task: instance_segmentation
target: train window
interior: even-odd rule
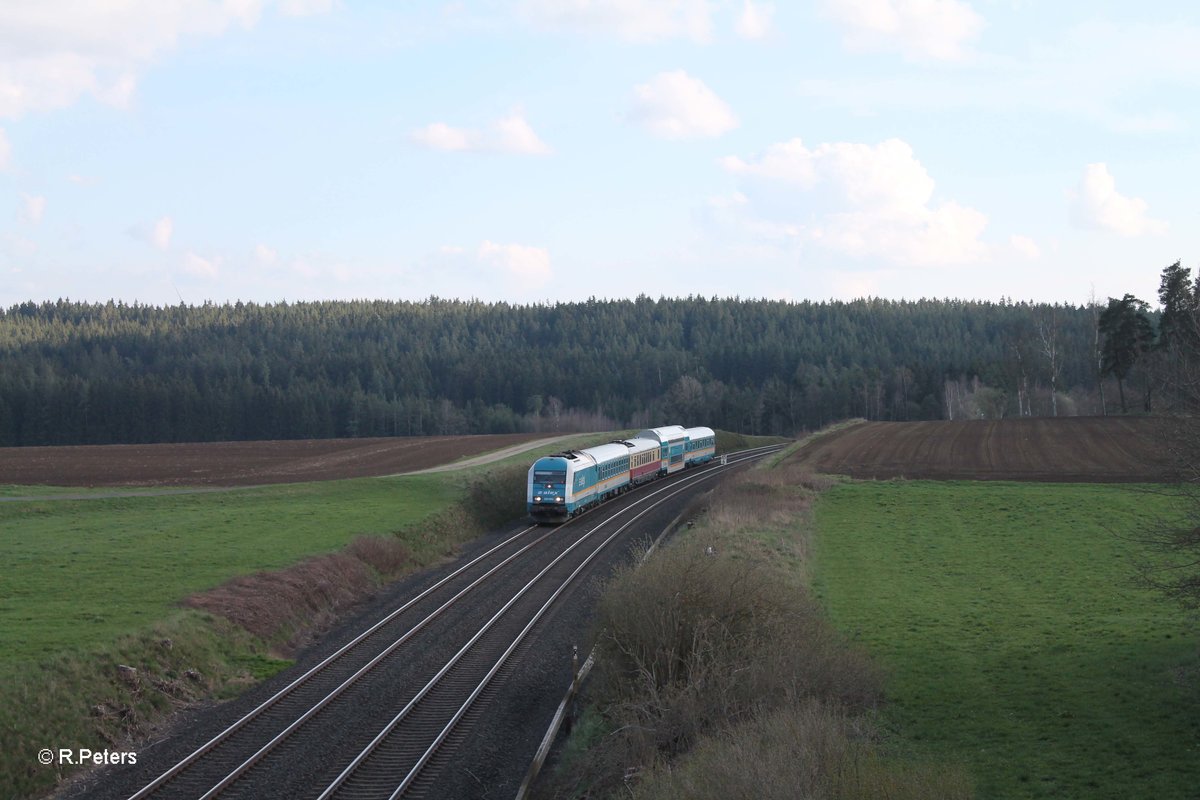
[[[562,471],[544,471],[538,470],[534,472],[534,483],[564,483],[566,478],[566,473]]]

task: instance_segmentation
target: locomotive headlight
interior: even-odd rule
[[[535,496],[534,498],[534,502],[536,503],[540,503],[542,498],[539,496]]]
[[[563,497],[561,496],[557,496],[556,498],[556,502],[561,503],[563,502]]]

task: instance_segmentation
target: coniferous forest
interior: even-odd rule
[[[419,435],[611,428],[680,421],[752,433],[791,434],[849,417],[890,420],[1098,413],[1118,407],[1111,377],[1106,399],[1099,355],[1098,307],[935,300],[908,301],[800,302],[697,298],[656,300],[643,298],[524,306],[431,298],[421,302],[368,301],[159,307],[69,302],[24,303],[0,312],[0,446]],[[1136,371],[1123,375],[1122,392],[1150,404],[1149,382],[1141,395]]]

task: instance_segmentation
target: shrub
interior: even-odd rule
[[[466,509],[481,531],[489,530],[523,516],[526,511],[526,487],[528,464],[512,464],[490,470],[472,481],[467,492]]]
[[[847,648],[824,621],[815,605],[771,570],[718,551],[714,538],[701,536],[669,547],[638,569],[626,569],[613,578],[597,612],[603,668],[598,699],[616,709],[640,740],[639,749],[670,755],[686,750],[700,733],[770,708],[817,696],[833,699],[857,710],[875,705],[879,692],[878,676],[865,659]]]
[[[412,552],[406,543],[393,536],[381,536],[359,535],[346,546],[346,554],[367,564],[385,579],[399,576],[410,570],[414,564]]]
[[[212,613],[225,618],[264,640],[278,641],[327,624],[339,610],[369,595],[375,587],[375,577],[364,562],[345,554],[337,553],[310,558],[286,569],[235,578],[215,588],[184,599],[183,605]]]
[[[693,751],[668,768],[660,766],[647,772],[630,790],[635,798],[662,800],[726,800],[730,798],[755,798],[759,800],[800,800],[804,798],[829,798],[833,800],[931,800],[966,800],[973,795],[969,778],[959,769],[916,769],[882,761],[874,752],[872,728],[837,706],[811,701],[757,716],[703,740]]]

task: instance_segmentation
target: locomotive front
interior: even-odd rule
[[[571,463],[563,456],[548,456],[536,460],[528,472],[527,505],[529,515],[536,522],[563,522],[569,517],[568,498],[567,491],[570,484]]]

